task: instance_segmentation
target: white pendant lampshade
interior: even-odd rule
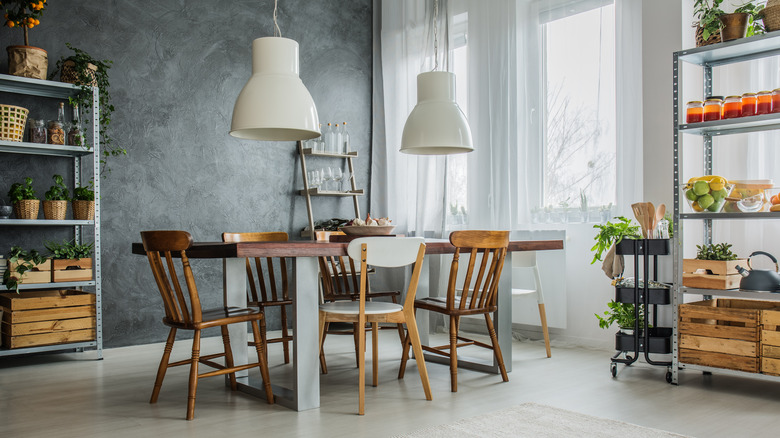
[[[440,155],[464,153],[473,151],[472,137],[468,122],[464,114],[457,104],[455,98],[455,75],[449,72],[437,71],[420,73],[417,77],[417,88],[418,102],[408,118],[404,127],[400,151],[407,154],[426,155]]]
[[[237,98],[233,111],[230,135],[239,138],[272,141],[292,141],[312,139],[320,136],[318,115],[313,99],[299,77],[299,47],[297,41],[279,37],[265,37],[253,40],[252,53],[252,75]]]

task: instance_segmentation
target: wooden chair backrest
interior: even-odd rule
[[[250,304],[254,303],[283,300],[289,300],[289,287],[288,283],[286,259],[282,257],[278,258],[268,257],[254,257],[255,273],[249,258],[246,259],[246,269],[250,287],[248,293],[248,299]],[[223,242],[279,242],[288,240],[288,234],[284,232],[259,232],[229,233],[222,233]],[[277,271],[281,281],[281,292],[279,289],[276,278]],[[278,263],[274,263],[274,259],[278,259]],[[279,267],[275,272],[275,265]]]
[[[356,298],[359,293],[360,283],[359,281],[360,275],[353,260],[349,257],[337,256],[323,256],[318,258],[322,284],[323,298],[325,302],[341,300],[351,300]]]
[[[140,233],[145,250],[156,282],[162,298],[167,319],[175,323],[190,324],[202,321],[202,313],[200,300],[186,251],[191,247],[193,240],[190,234],[184,231],[145,231]],[[176,270],[174,260],[177,256],[181,259],[182,272],[187,288],[187,294],[182,290]]]
[[[413,308],[426,247],[424,239],[419,237],[367,237],[353,240],[349,243],[347,250],[351,263],[355,260],[360,261],[360,287],[359,291],[360,311],[364,313],[365,299],[368,288],[367,270],[369,265],[377,267],[399,267],[413,264],[413,270],[403,306],[409,309]]]
[[[509,231],[498,231],[467,230],[450,233],[450,241],[456,248],[453,258],[448,282],[447,297],[447,308],[452,309],[480,309],[496,305],[498,286],[509,242]],[[459,269],[463,268],[460,264],[460,254],[469,254],[469,259],[465,267],[465,275],[462,275],[463,281],[462,285],[457,284]],[[460,301],[456,304],[456,296],[460,291]]]

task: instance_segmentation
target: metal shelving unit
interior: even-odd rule
[[[12,219],[0,220],[0,233],[13,233],[16,227],[72,227],[76,241],[81,242],[84,235],[83,227],[91,228],[94,241],[93,270],[95,280],[88,281],[28,284],[20,284],[19,290],[43,289],[94,288],[96,312],[95,341],[80,342],[13,349],[0,349],[0,357],[42,352],[69,351],[82,351],[86,349],[95,349],[98,359],[102,359],[103,336],[102,331],[101,241],[100,230],[100,178],[93,178],[95,197],[95,220],[46,220],[42,219],[28,220]],[[100,155],[94,151],[99,151],[99,115],[97,111],[99,107],[99,92],[97,87],[93,87],[92,106],[95,110],[91,118],[91,147],[43,144],[23,142],[0,141],[0,154],[5,153],[72,158],[74,187],[81,184],[82,178],[81,157],[91,156],[92,160],[92,176],[100,175]],[[64,99],[74,96],[81,90],[80,86],[60,82],[27,78],[0,74],[0,93],[20,94],[38,97]]]
[[[731,290],[717,290],[682,287],[682,246],[685,221],[703,221],[704,227],[703,243],[712,243],[712,229],[714,220],[780,220],[780,213],[774,212],[744,213],[682,213],[682,201],[680,191],[683,163],[683,135],[694,135],[702,137],[704,146],[703,160],[704,174],[712,174],[713,137],[780,129],[780,114],[775,113],[744,118],[686,124],[681,123],[682,107],[680,100],[681,67],[683,62],[703,67],[704,96],[712,95],[713,67],[780,55],[780,35],[771,33],[673,53],[674,173],[674,235],[672,249],[674,263],[673,310],[673,334],[672,339],[673,361],[671,383],[677,384],[680,368],[731,375],[746,376],[776,381],[780,378],[761,374],[683,363],[679,359],[678,331],[679,307],[685,294],[780,301],[780,294]]]

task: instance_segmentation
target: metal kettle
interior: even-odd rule
[[[780,270],[777,259],[769,253],[762,251],[755,251],[748,257],[747,262],[749,270],[736,265],[736,269],[743,277],[740,282],[740,290],[765,291],[776,292],[780,293]],[[770,258],[775,264],[776,271],[766,270],[762,270],[752,269],[750,262],[750,258],[757,255],[764,255]]]

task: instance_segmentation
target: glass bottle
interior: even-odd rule
[[[65,121],[64,103],[60,102],[59,104],[57,120],[59,123],[64,125]]]
[[[334,127],[334,143],[333,152],[337,154],[341,154],[343,152],[342,149],[342,134],[340,125],[337,123]]]
[[[741,100],[741,96],[727,96],[724,101],[722,113],[724,119],[738,118],[742,116],[742,112],[741,109],[742,105]]]
[[[332,123],[328,123],[323,134],[325,141],[325,153],[333,153],[335,146],[335,134],[333,131]]]
[[[722,100],[719,98],[712,97],[707,99],[704,103],[704,109],[703,120],[708,121],[721,120]]]
[[[686,124],[695,123],[703,121],[703,101],[689,101],[686,106]]]
[[[748,116],[752,116],[756,114],[757,97],[755,93],[744,93],[742,96],[742,116],[744,117]]]
[[[61,145],[65,145],[64,119],[65,119],[64,112],[64,103],[60,102],[59,104],[57,120],[52,120],[48,123],[47,140],[47,144]]]
[[[343,122],[342,135],[342,144],[343,142],[342,152],[347,155],[350,151],[350,136],[347,129],[347,122]]]
[[[780,88],[779,88],[772,90],[772,113],[780,113]]]
[[[757,102],[756,115],[768,114],[772,112],[772,93],[769,91],[761,91],[757,93]]]
[[[77,103],[73,108],[73,118],[68,130],[67,139],[67,145],[81,146],[83,142],[82,136],[80,130],[80,121],[78,105]]]

